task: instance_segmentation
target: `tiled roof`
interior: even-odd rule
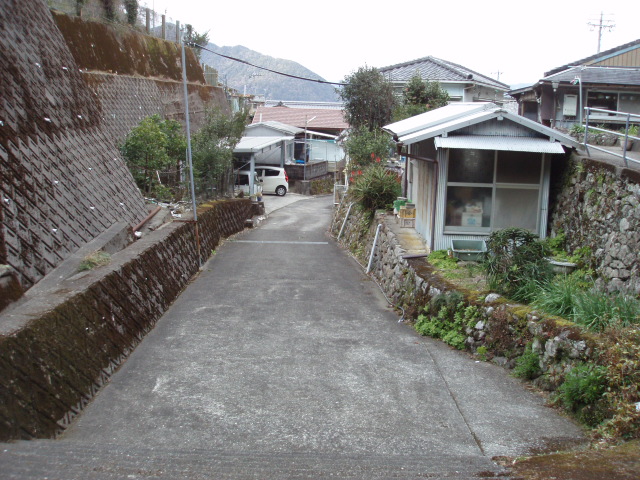
[[[509,86],[492,78],[486,76],[460,65],[433,57],[430,56],[378,69],[382,74],[392,82],[408,82],[417,73],[425,80],[442,82],[460,82],[477,83],[490,86],[502,90],[507,91]]]
[[[633,47],[640,48],[640,39],[633,41],[596,54],[567,64],[553,69],[543,74],[546,77],[568,69],[572,66],[579,65],[584,65],[596,62],[605,57],[609,57],[613,54],[627,50]]]
[[[301,128],[305,128],[305,123],[308,129],[323,129],[342,130],[350,128],[344,118],[342,110],[324,109],[313,109],[278,107],[269,107],[259,106],[256,111],[252,123],[275,121],[285,124]]]

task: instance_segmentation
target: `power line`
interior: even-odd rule
[[[222,54],[211,50],[205,47],[192,42],[186,42],[186,45],[199,48],[206,51],[230,60],[239,62],[250,66],[256,68],[264,70],[280,75],[295,79],[323,84],[335,85],[340,86],[344,86],[348,85],[347,83],[333,82],[326,81],[317,79],[312,79],[298,76],[281,72],[264,67],[253,64],[244,60]]]

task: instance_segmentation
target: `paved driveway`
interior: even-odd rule
[[[520,455],[533,449],[581,439],[579,428],[550,410],[501,369],[485,363],[479,363],[441,343],[415,334],[386,304],[378,289],[326,233],[332,206],[331,196],[301,200],[275,211],[260,228],[246,232],[225,243],[108,384],[59,440],[5,444],[0,459],[0,478],[99,479],[132,478],[257,478],[439,478],[474,479],[501,474],[501,469],[490,460],[495,455]]]

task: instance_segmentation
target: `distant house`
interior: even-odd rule
[[[507,111],[494,103],[452,103],[447,106],[385,126],[396,142],[407,148],[407,165],[404,178],[404,192],[416,205],[416,228],[431,250],[452,248],[452,240],[482,240],[493,231],[508,227],[521,227],[536,233],[542,238],[546,237],[551,164],[554,157],[564,156],[568,149],[578,147],[578,143],[571,138],[533,121]]]
[[[416,73],[424,80],[432,82],[438,82],[443,89],[447,91],[452,102],[465,102],[488,101],[496,103],[502,103],[506,92],[511,88],[506,84],[457,64],[429,56],[415,60],[385,67],[379,69],[383,76],[389,80],[396,90],[400,92]]]
[[[259,106],[256,110],[252,123],[258,123],[270,121],[277,121],[284,124],[318,132],[337,136],[349,127],[343,116],[343,109],[327,108],[295,108],[288,107],[284,106],[265,107],[267,106]]]
[[[258,107],[254,116],[252,125],[276,122],[300,129],[295,135],[296,139],[294,154],[296,161],[305,159],[309,162],[317,162],[326,161],[330,162],[329,168],[330,172],[336,168],[336,164],[342,161],[344,157],[343,149],[336,141],[338,136],[349,127],[343,116],[343,109],[332,106],[325,108],[304,108],[300,106],[288,107],[281,101],[278,106],[270,107],[262,106]]]
[[[640,40],[634,41],[551,70],[545,73],[543,78],[531,86],[510,91],[510,95],[518,101],[518,113],[527,118],[552,127],[570,128],[573,124],[579,122],[581,113],[584,114],[584,107],[588,107],[627,113],[640,114]],[[627,118],[610,113],[596,112],[589,117],[599,123],[614,124],[624,124]]]
[[[304,129],[288,125],[275,121],[268,121],[249,125],[245,129],[243,139],[255,137],[276,138],[282,138],[279,142],[272,144],[272,148],[266,149],[260,152],[256,152],[255,159],[256,163],[262,165],[277,165],[282,167],[286,164],[295,163],[295,139],[304,134]]]

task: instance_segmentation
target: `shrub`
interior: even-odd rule
[[[537,288],[536,284],[544,284],[552,278],[552,271],[546,256],[547,250],[543,243],[539,242],[536,235],[524,229],[514,227],[492,232],[487,241],[488,257],[484,264],[488,282],[490,288],[517,301],[529,301]]]
[[[582,421],[591,426],[595,425],[603,420],[604,414],[598,411],[597,404],[601,399],[606,388],[607,379],[606,378],[607,368],[591,364],[582,364],[573,368],[566,376],[564,381],[558,389],[558,399],[566,409],[576,414]]]
[[[430,306],[424,308],[432,311],[435,305],[439,306],[436,315],[423,314],[419,316],[415,326],[416,331],[423,335],[441,339],[446,343],[455,348],[460,349],[464,348],[467,336],[466,333],[467,328],[475,325],[480,317],[480,312],[477,306],[471,305],[467,306],[461,301],[456,304],[451,303],[458,295],[444,295],[435,297]],[[457,292],[450,292],[456,294],[461,295]]]
[[[610,332],[609,343],[603,350],[601,358],[602,364],[607,366],[608,372],[608,387],[603,396],[607,403],[610,413],[609,418],[598,428],[598,433],[604,437],[621,438],[627,438],[640,437],[640,412],[636,408],[636,403],[640,401],[640,329],[627,328]]]
[[[532,350],[531,344],[527,344],[523,355],[516,359],[516,364],[513,370],[513,375],[516,377],[531,380],[537,378],[542,372],[540,365],[540,360],[539,355]]]
[[[578,277],[573,275],[557,276],[550,282],[544,285],[538,290],[532,303],[533,307],[552,315],[562,316],[568,319],[573,316],[575,308],[575,300],[578,294],[583,291]]]
[[[574,314],[572,320],[594,331],[602,331],[611,326],[616,326],[625,327],[633,325],[640,324],[640,301],[629,295],[618,293],[611,295],[601,291],[593,289],[576,295],[574,299],[575,303]]]
[[[428,259],[429,263],[438,268],[446,270],[449,269],[456,269],[457,267],[458,259],[454,257],[450,257],[447,250],[436,250],[429,254]]]
[[[397,174],[388,170],[382,166],[377,165],[366,168],[361,175],[354,182],[351,187],[351,191],[356,201],[366,210],[373,212],[378,209],[390,209],[394,201],[401,194],[401,188]]]

